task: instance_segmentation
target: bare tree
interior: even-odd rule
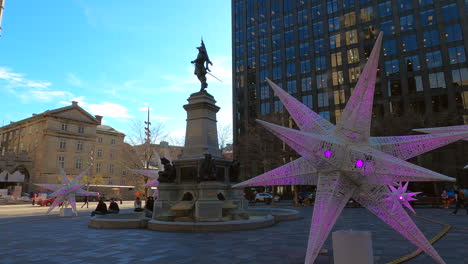
[[[232,143],[232,135],[233,133],[231,124],[226,124],[228,125],[219,125],[218,128],[218,140],[219,148],[222,150],[228,144]]]

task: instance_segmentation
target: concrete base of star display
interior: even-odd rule
[[[59,216],[62,217],[69,217],[73,216],[73,212],[72,208],[60,208],[60,212]]]
[[[131,213],[129,214],[115,214],[101,215],[97,215],[91,218],[87,226],[98,229],[147,229],[147,224],[150,218],[145,217],[139,213]]]

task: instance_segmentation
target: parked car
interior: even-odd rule
[[[298,195],[298,200],[301,204],[306,198],[309,199],[311,201],[315,200],[315,193],[311,192],[300,192]]]
[[[275,202],[279,202],[281,196],[275,195],[273,199],[273,195],[269,193],[258,193],[257,195],[256,193],[255,201],[258,202],[262,201],[260,202],[272,201],[274,199]]]
[[[37,204],[41,206],[50,206],[55,200],[55,198],[51,198],[47,199],[43,199],[38,201]],[[59,205],[61,206],[63,202]]]

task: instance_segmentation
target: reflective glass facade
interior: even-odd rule
[[[380,67],[375,93],[374,119],[383,119],[390,116],[396,120],[407,112],[431,119],[435,113],[445,113],[454,120],[442,125],[468,124],[468,65],[466,59],[468,43],[468,1],[463,0],[273,0],[232,0],[232,13],[234,137],[235,142],[246,133],[248,124],[260,118],[284,111],[276,97],[269,90],[264,78],[268,77],[318,113],[334,123],[339,120],[344,106],[351,94],[376,38],[380,31],[384,32],[383,50],[381,54]],[[243,151],[237,150],[236,155],[241,158]],[[374,130],[373,135],[380,133]]]

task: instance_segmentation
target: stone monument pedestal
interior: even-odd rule
[[[73,216],[73,213],[72,208],[60,208],[60,217],[69,217]]]

